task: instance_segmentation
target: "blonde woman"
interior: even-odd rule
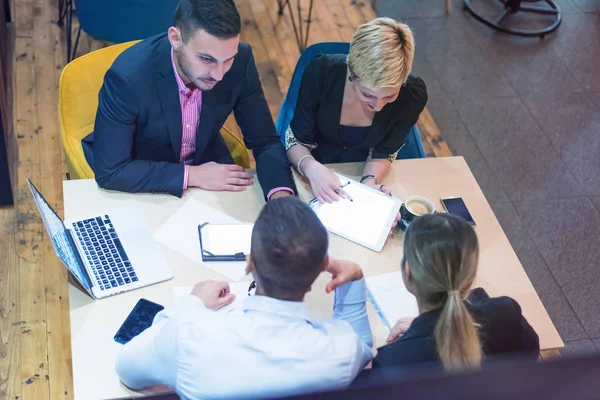
[[[474,230],[461,218],[441,213],[419,217],[411,223],[404,235],[404,254],[401,267],[406,288],[416,297],[420,314],[415,320],[401,319],[393,328],[388,339],[389,344],[380,348],[373,364],[373,368],[387,367],[430,362],[441,363],[446,370],[480,366],[483,357],[507,353],[522,353],[536,360],[539,352],[539,337],[523,316],[517,302],[508,297],[486,298],[475,301],[466,300],[476,275],[478,259],[478,241]]]
[[[286,133],[286,149],[291,165],[308,178],[315,197],[322,203],[336,201],[344,194],[337,177],[323,163],[366,162],[361,181],[390,195],[389,189],[379,183],[388,171],[410,129],[416,122],[427,101],[426,86],[422,79],[410,74],[414,55],[414,37],[409,27],[390,18],[378,18],[358,27],[351,42],[349,54],[317,55],[308,66],[303,75],[294,116]]]

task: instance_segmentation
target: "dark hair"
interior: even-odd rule
[[[251,259],[254,264],[257,283],[259,288],[268,296],[284,300],[300,300],[317,277],[322,272],[328,249],[328,234],[324,226],[310,207],[296,197],[290,196],[269,201],[263,208],[253,228],[251,247]]]
[[[181,0],[176,9],[174,16],[174,26],[180,29],[183,41],[187,42],[188,38],[197,30],[202,29],[211,35],[221,39],[229,39],[240,34],[241,28],[240,16],[233,0]]]
[[[442,309],[435,330],[436,349],[445,368],[450,369],[479,366],[482,358],[481,344],[477,332],[475,323],[464,303],[476,276],[479,251],[477,236],[473,228],[463,218],[443,213],[437,213],[419,217],[412,221],[404,235],[404,254],[402,269],[405,261],[408,263],[413,283],[418,294],[428,306]]]

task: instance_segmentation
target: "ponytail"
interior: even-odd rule
[[[448,370],[465,367],[478,367],[481,365],[482,355],[481,343],[478,337],[476,327],[473,319],[467,309],[458,291],[452,291],[447,294],[447,298],[442,310],[435,329],[435,336],[437,351],[445,369]]]

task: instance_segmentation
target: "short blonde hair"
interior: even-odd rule
[[[390,18],[377,18],[358,27],[352,38],[348,60],[351,73],[360,80],[365,87],[373,89],[388,87],[395,87],[405,83],[411,71],[414,55],[414,39],[412,31],[406,24],[400,23]]]

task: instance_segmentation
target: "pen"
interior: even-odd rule
[[[310,201],[309,201],[308,205],[311,206],[319,201],[318,200],[317,198],[316,198],[314,198]],[[342,189],[349,185],[351,183],[349,180],[348,182],[339,186],[340,189]],[[341,197],[345,199],[344,195],[343,197],[342,195]]]

